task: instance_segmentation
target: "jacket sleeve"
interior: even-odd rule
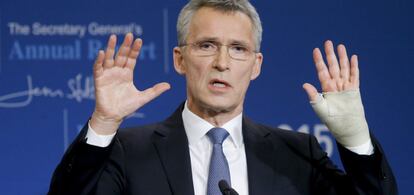
[[[353,152],[338,144],[338,148],[343,165],[347,173],[355,182],[357,190],[359,194],[382,194],[393,195],[398,194],[397,186],[395,178],[393,174],[390,166],[386,159],[385,154],[379,143],[375,138],[376,137],[370,136],[374,147],[374,154],[370,155],[359,155]]]
[[[359,155],[347,149],[339,144],[337,144],[341,159],[346,172],[342,171],[335,166],[320,147],[316,139],[311,135],[311,148],[316,169],[314,180],[315,181],[314,194],[350,194],[373,195],[393,195],[398,194],[396,182],[391,169],[379,144],[374,137],[371,137],[374,147],[374,154],[370,155]]]
[[[85,135],[88,129],[87,123],[65,153],[61,161],[55,170],[52,178],[49,190],[48,195],[71,195],[76,194],[80,195],[95,194],[96,187],[110,157],[115,144],[114,141],[107,147],[103,148],[90,145],[86,143]]]

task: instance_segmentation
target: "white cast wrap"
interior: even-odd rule
[[[328,128],[339,143],[346,147],[353,147],[362,145],[370,141],[369,131],[365,116],[360,94],[359,89],[354,90],[350,90],[339,92],[327,92],[319,95],[317,100],[310,102],[314,110],[321,120]]]

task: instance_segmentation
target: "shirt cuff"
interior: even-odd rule
[[[353,147],[344,147],[351,151],[359,155],[372,155],[374,153],[374,149],[373,145],[371,141],[371,139],[370,138],[367,142],[361,145]]]
[[[116,132],[112,134],[108,135],[100,135],[95,132],[90,125],[90,122],[88,122],[88,129],[85,139],[86,137],[86,143],[90,145],[101,147],[105,147],[109,146],[109,145],[113,139],[116,133]]]

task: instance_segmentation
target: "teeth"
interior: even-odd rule
[[[225,84],[221,83],[213,83],[213,86],[218,87],[225,87]]]

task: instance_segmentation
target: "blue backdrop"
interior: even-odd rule
[[[175,22],[179,11],[186,1],[151,0],[120,0],[116,1],[102,0],[41,1],[1,0],[0,8],[0,194],[45,194],[53,171],[63,154],[65,149],[92,113],[94,106],[94,94],[92,74],[92,63],[98,49],[103,48],[109,35],[113,33],[121,36],[130,31],[145,41],[135,73],[135,83],[141,90],[161,81],[171,82],[172,89],[131,116],[124,122],[123,126],[146,124],[164,119],[185,99],[185,83],[183,78],[174,72],[172,61],[172,49],[176,44]],[[252,1],[261,16],[264,28],[262,51],[264,55],[264,62],[261,76],[251,84],[245,106],[245,114],[258,121],[273,126],[280,126],[316,135],[322,145],[336,163],[340,165],[335,142],[313,112],[301,87],[304,82],[318,83],[312,59],[312,48],[321,47],[324,40],[330,39],[337,43],[345,43],[349,53],[359,54],[361,78],[361,91],[370,129],[381,142],[395,173],[401,194],[414,194],[413,184],[414,146],[412,139],[414,133],[412,129],[413,111],[414,36],[414,2],[407,0],[380,0],[372,1],[346,0],[320,0]]]

